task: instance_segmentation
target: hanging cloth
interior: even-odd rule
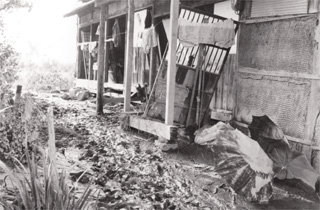
[[[121,47],[121,40],[120,29],[118,19],[116,19],[114,24],[112,28],[112,36],[114,44],[114,47]]]
[[[157,42],[158,38],[158,34],[157,34],[154,26],[152,26],[149,28],[144,30],[142,34],[142,45],[143,51],[145,54],[149,54],[151,48],[156,47],[158,43]]]

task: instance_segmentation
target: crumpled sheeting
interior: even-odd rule
[[[214,158],[215,162],[213,163],[216,169],[216,172],[220,174],[230,185],[235,191],[235,192],[244,196],[253,201],[267,202],[270,198],[272,194],[272,188],[271,181],[273,177],[273,164],[271,159],[267,156],[258,143],[231,126],[222,122],[220,122],[214,126],[197,131],[195,141],[198,144],[207,146],[213,150]]]
[[[227,19],[227,20],[214,23],[196,23],[183,19],[179,19],[179,28],[178,37],[179,39],[185,47],[191,47],[196,46],[200,44],[210,44],[215,45],[222,48],[229,48],[235,44],[235,36],[234,23],[232,19]]]

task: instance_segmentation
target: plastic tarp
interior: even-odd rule
[[[320,176],[317,172],[311,165],[303,153],[291,150],[285,136],[279,127],[268,117],[265,115],[260,117],[256,116],[253,116],[253,120],[251,126],[250,124],[249,129],[253,139],[257,140],[261,147],[270,158],[273,162],[273,168],[276,178],[283,180],[290,179],[294,180],[301,181],[311,189],[316,190],[316,183]]]
[[[258,143],[231,126],[222,122],[220,122],[213,126],[197,131],[195,141],[198,144],[207,146],[213,150],[215,171],[221,175],[229,184],[233,188],[235,192],[243,196],[252,201],[268,202],[272,194],[272,186],[271,181],[273,177],[273,164],[271,159],[267,156]]]

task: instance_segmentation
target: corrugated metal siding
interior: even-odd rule
[[[251,11],[251,17],[257,17],[276,16],[294,14],[306,14],[308,11],[308,0],[252,0]]]

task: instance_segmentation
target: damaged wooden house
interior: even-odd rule
[[[146,131],[155,127],[160,128],[154,133],[170,140],[176,124],[182,125],[201,124],[205,116],[210,116],[209,106],[219,79],[227,61],[230,49],[234,43],[239,24],[231,19],[219,16],[215,12],[227,6],[229,13],[233,13],[230,1],[223,2],[219,1],[190,1],[172,2],[165,0],[160,1],[140,0],[138,1],[90,1],[64,16],[78,15],[78,39],[77,86],[86,88],[94,92],[98,91],[99,73],[99,67],[102,67],[102,85],[103,89],[112,87],[124,91],[125,99],[125,111],[129,111],[128,98],[138,85],[143,86],[148,85],[151,96],[144,116],[155,120],[147,120],[132,116],[131,123],[134,128],[136,123],[148,125]],[[185,29],[179,34],[180,38],[184,35],[185,41],[180,40],[177,33],[178,24]],[[207,30],[207,36],[200,36],[202,30]],[[219,31],[216,36],[210,36],[214,30]],[[230,66],[230,71],[235,66],[233,61]],[[99,54],[99,49],[103,49],[103,55]],[[100,11],[103,7],[107,11]],[[193,30],[199,30],[195,34]],[[102,38],[102,44],[98,41]],[[98,48],[101,44],[104,48]]]
[[[303,0],[299,1],[285,0],[250,0],[246,1],[190,0],[171,1],[167,0],[128,0],[124,1],[106,0],[86,1],[81,7],[70,12],[65,16],[78,15],[78,28],[77,85],[98,93],[98,109],[104,90],[110,87],[123,91],[125,112],[130,112],[130,97],[138,85],[143,86],[148,85],[149,98],[144,115],[131,115],[129,122],[131,127],[169,139],[175,139],[178,126],[201,125],[209,118],[225,121],[233,120],[240,129],[246,129],[252,120],[252,116],[268,115],[285,133],[290,143],[296,150],[304,152],[314,167],[319,167],[320,111],[320,63],[319,42],[320,38],[319,13],[319,0]]]

